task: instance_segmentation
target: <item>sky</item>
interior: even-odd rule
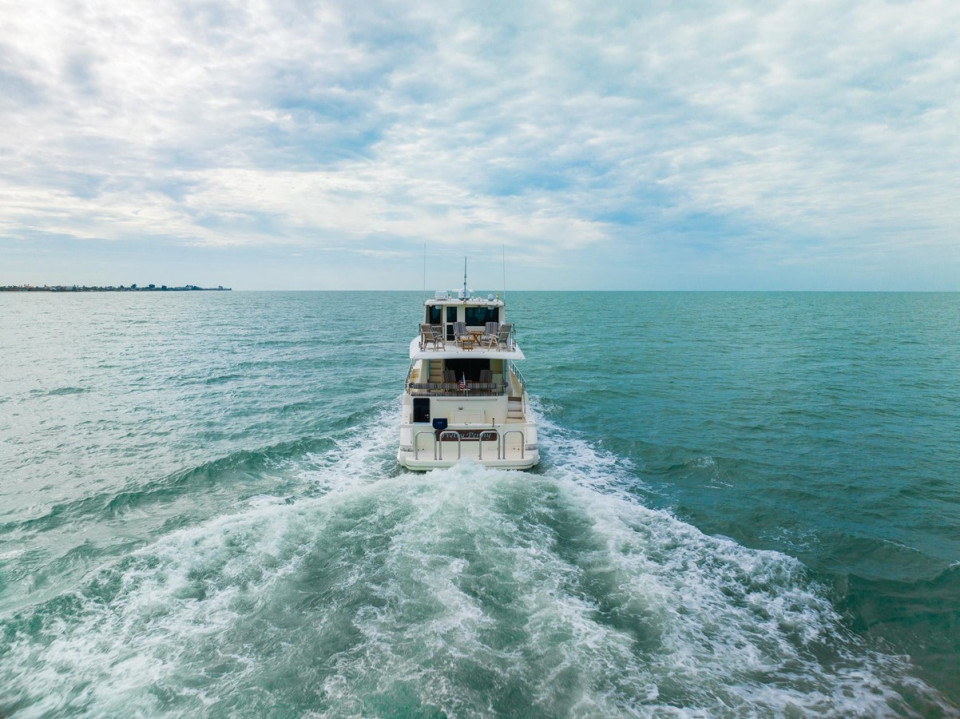
[[[955,0],[666,1],[424,2],[261,0],[0,0],[0,284],[220,284],[240,289],[430,289],[459,287],[466,256],[474,289],[646,290],[960,290],[960,3]]]

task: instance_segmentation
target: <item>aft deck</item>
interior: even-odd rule
[[[406,392],[412,396],[454,397],[464,399],[486,397],[521,396],[525,390],[524,379],[518,368],[510,362],[498,357],[488,361],[472,355],[469,362],[458,361],[457,355],[440,355],[434,354],[430,360],[415,360],[411,365],[405,384]],[[470,379],[479,366],[479,379]],[[455,381],[439,379],[452,374]]]

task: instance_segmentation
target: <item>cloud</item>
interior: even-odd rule
[[[6,131],[0,141],[0,234],[8,242],[42,242],[43,234],[92,241],[229,248],[356,248],[359,256],[415,252],[424,244],[454,248],[506,245],[514,256],[572,286],[605,286],[612,276],[623,286],[759,286],[802,287],[838,261],[851,268],[852,287],[882,285],[908,257],[914,285],[941,283],[944,265],[960,269],[955,229],[960,219],[960,139],[957,132],[960,7],[950,2],[825,2],[568,3],[485,4],[246,2],[164,3],[57,0],[38,4],[4,2],[0,6],[0,118]]]

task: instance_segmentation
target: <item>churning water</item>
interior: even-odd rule
[[[821,295],[605,293],[516,293],[507,299],[529,360],[523,368],[541,414],[543,464],[530,473],[491,471],[471,462],[425,474],[403,472],[395,462],[398,399],[419,311],[415,293],[0,295],[0,440],[0,717],[12,716],[573,716],[957,716],[960,605],[960,448],[960,297],[953,295]]]

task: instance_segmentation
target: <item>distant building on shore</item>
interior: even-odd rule
[[[232,288],[221,286],[206,288],[195,285],[187,285],[175,287],[169,287],[165,284],[158,287],[154,284],[150,284],[145,287],[140,287],[136,284],[132,284],[128,287],[121,286],[51,285],[35,286],[36,285],[16,285],[0,286],[0,292],[141,292],[164,291],[231,291]]]

